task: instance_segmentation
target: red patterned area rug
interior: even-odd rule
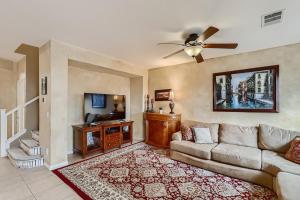
[[[161,200],[165,199],[172,200],[181,200],[185,199],[204,200],[208,199],[219,200],[239,200],[246,199],[269,200],[276,199],[276,195],[270,190],[264,187],[256,185],[237,179],[232,178],[205,170],[186,164],[172,160],[160,150],[154,148],[143,143],[138,143],[109,153],[76,163],[54,171],[54,173],[79,194],[84,199],[118,200],[125,199],[142,199]]]

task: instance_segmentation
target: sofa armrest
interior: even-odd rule
[[[172,134],[172,141],[181,141],[182,140],[182,136],[181,131],[179,131]]]

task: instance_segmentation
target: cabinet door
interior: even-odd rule
[[[167,122],[154,120],[149,120],[148,123],[148,128],[149,126],[148,133],[148,143],[159,147],[164,147],[168,138],[168,126]]]
[[[170,144],[171,139],[172,141],[172,134],[180,130],[180,121],[176,120],[170,120],[168,123],[169,127],[168,125],[168,145],[167,143],[168,147]]]

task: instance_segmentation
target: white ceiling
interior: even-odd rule
[[[163,0],[42,0],[1,0],[0,7],[0,57],[17,61],[20,57],[13,51],[22,43],[40,46],[50,39],[55,39],[117,58],[141,67],[149,68],[183,63],[192,61],[192,59],[183,53],[165,60],[161,58],[181,47],[174,46],[158,46],[157,42],[180,41],[184,32],[189,32],[193,30],[202,31],[211,25],[221,28],[219,32],[208,40],[208,42],[239,42],[239,47],[235,50],[204,49],[203,54],[204,58],[209,58],[251,51],[300,42],[300,1],[295,0]],[[260,25],[261,15],[286,8],[283,23],[267,27],[262,29]]]

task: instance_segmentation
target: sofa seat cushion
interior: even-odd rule
[[[170,144],[170,149],[173,150],[187,154],[200,158],[210,160],[211,158],[211,150],[217,145],[216,143],[210,144],[199,144],[189,141],[172,141]]]
[[[300,176],[288,173],[283,172],[279,172],[277,176],[276,181],[275,183],[276,187],[275,189],[278,196],[279,200],[299,200],[300,198]]]
[[[215,147],[212,151],[212,160],[217,161],[224,163],[235,165],[237,166],[260,170],[261,168],[261,150],[257,148],[242,146],[230,144],[220,143],[219,145]]]
[[[285,159],[283,154],[280,154],[272,151],[264,150],[262,152],[262,170],[275,176],[281,171],[300,175],[300,164],[297,164],[286,159]]]

